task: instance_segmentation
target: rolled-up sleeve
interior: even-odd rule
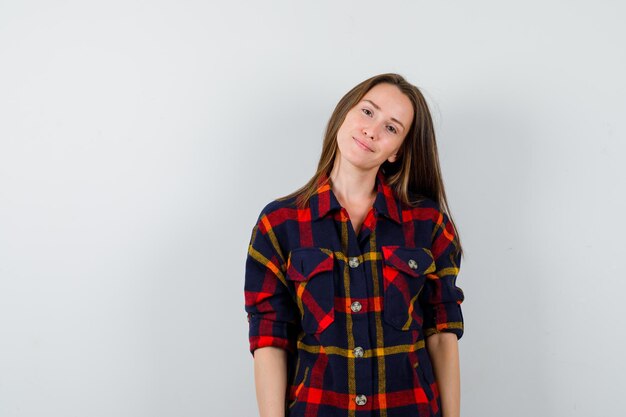
[[[285,263],[276,236],[266,215],[262,212],[257,222],[253,228],[248,250],[245,267],[245,282],[244,286],[245,304],[249,325],[249,339],[250,351],[253,356],[256,349],[267,346],[273,346],[285,349],[291,352],[295,352],[296,326],[298,322],[297,307],[287,288],[284,273],[284,267]]]
[[[447,332],[455,333],[458,340],[462,337],[464,330],[464,322],[461,309],[461,304],[464,299],[464,293],[456,284],[456,280],[459,273],[461,261],[461,254],[459,250],[454,228],[446,213],[440,211],[434,228],[431,250],[436,266],[436,271],[427,275],[423,290],[420,296],[420,301],[424,314],[423,328],[426,337],[436,333]]]

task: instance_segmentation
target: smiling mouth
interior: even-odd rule
[[[359,145],[365,149],[371,151],[369,152],[373,152],[373,150],[366,145],[364,143],[353,137],[353,138]]]

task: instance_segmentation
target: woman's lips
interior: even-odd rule
[[[365,150],[367,150],[371,152],[373,152],[373,150],[357,139],[353,137],[353,138],[357,143],[357,144]]]

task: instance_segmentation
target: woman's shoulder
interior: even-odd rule
[[[296,197],[277,197],[265,204],[258,215],[257,222],[262,220],[265,217],[271,224],[278,219],[285,219],[294,215],[294,211],[296,208]]]
[[[424,194],[410,191],[408,193],[409,207],[416,210],[423,209],[441,211],[441,207],[439,203],[433,199]]]
[[[409,205],[412,219],[422,222],[426,221],[432,223],[433,227],[441,223],[446,223],[449,217],[447,213],[439,202],[434,199],[422,194],[413,193],[409,193],[409,201],[412,203]]]

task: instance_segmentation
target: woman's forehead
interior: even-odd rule
[[[402,122],[406,127],[411,123],[413,116],[413,107],[410,100],[399,88],[394,85],[386,83],[381,83],[370,89],[364,96],[362,100],[370,103],[389,118],[395,118]]]

